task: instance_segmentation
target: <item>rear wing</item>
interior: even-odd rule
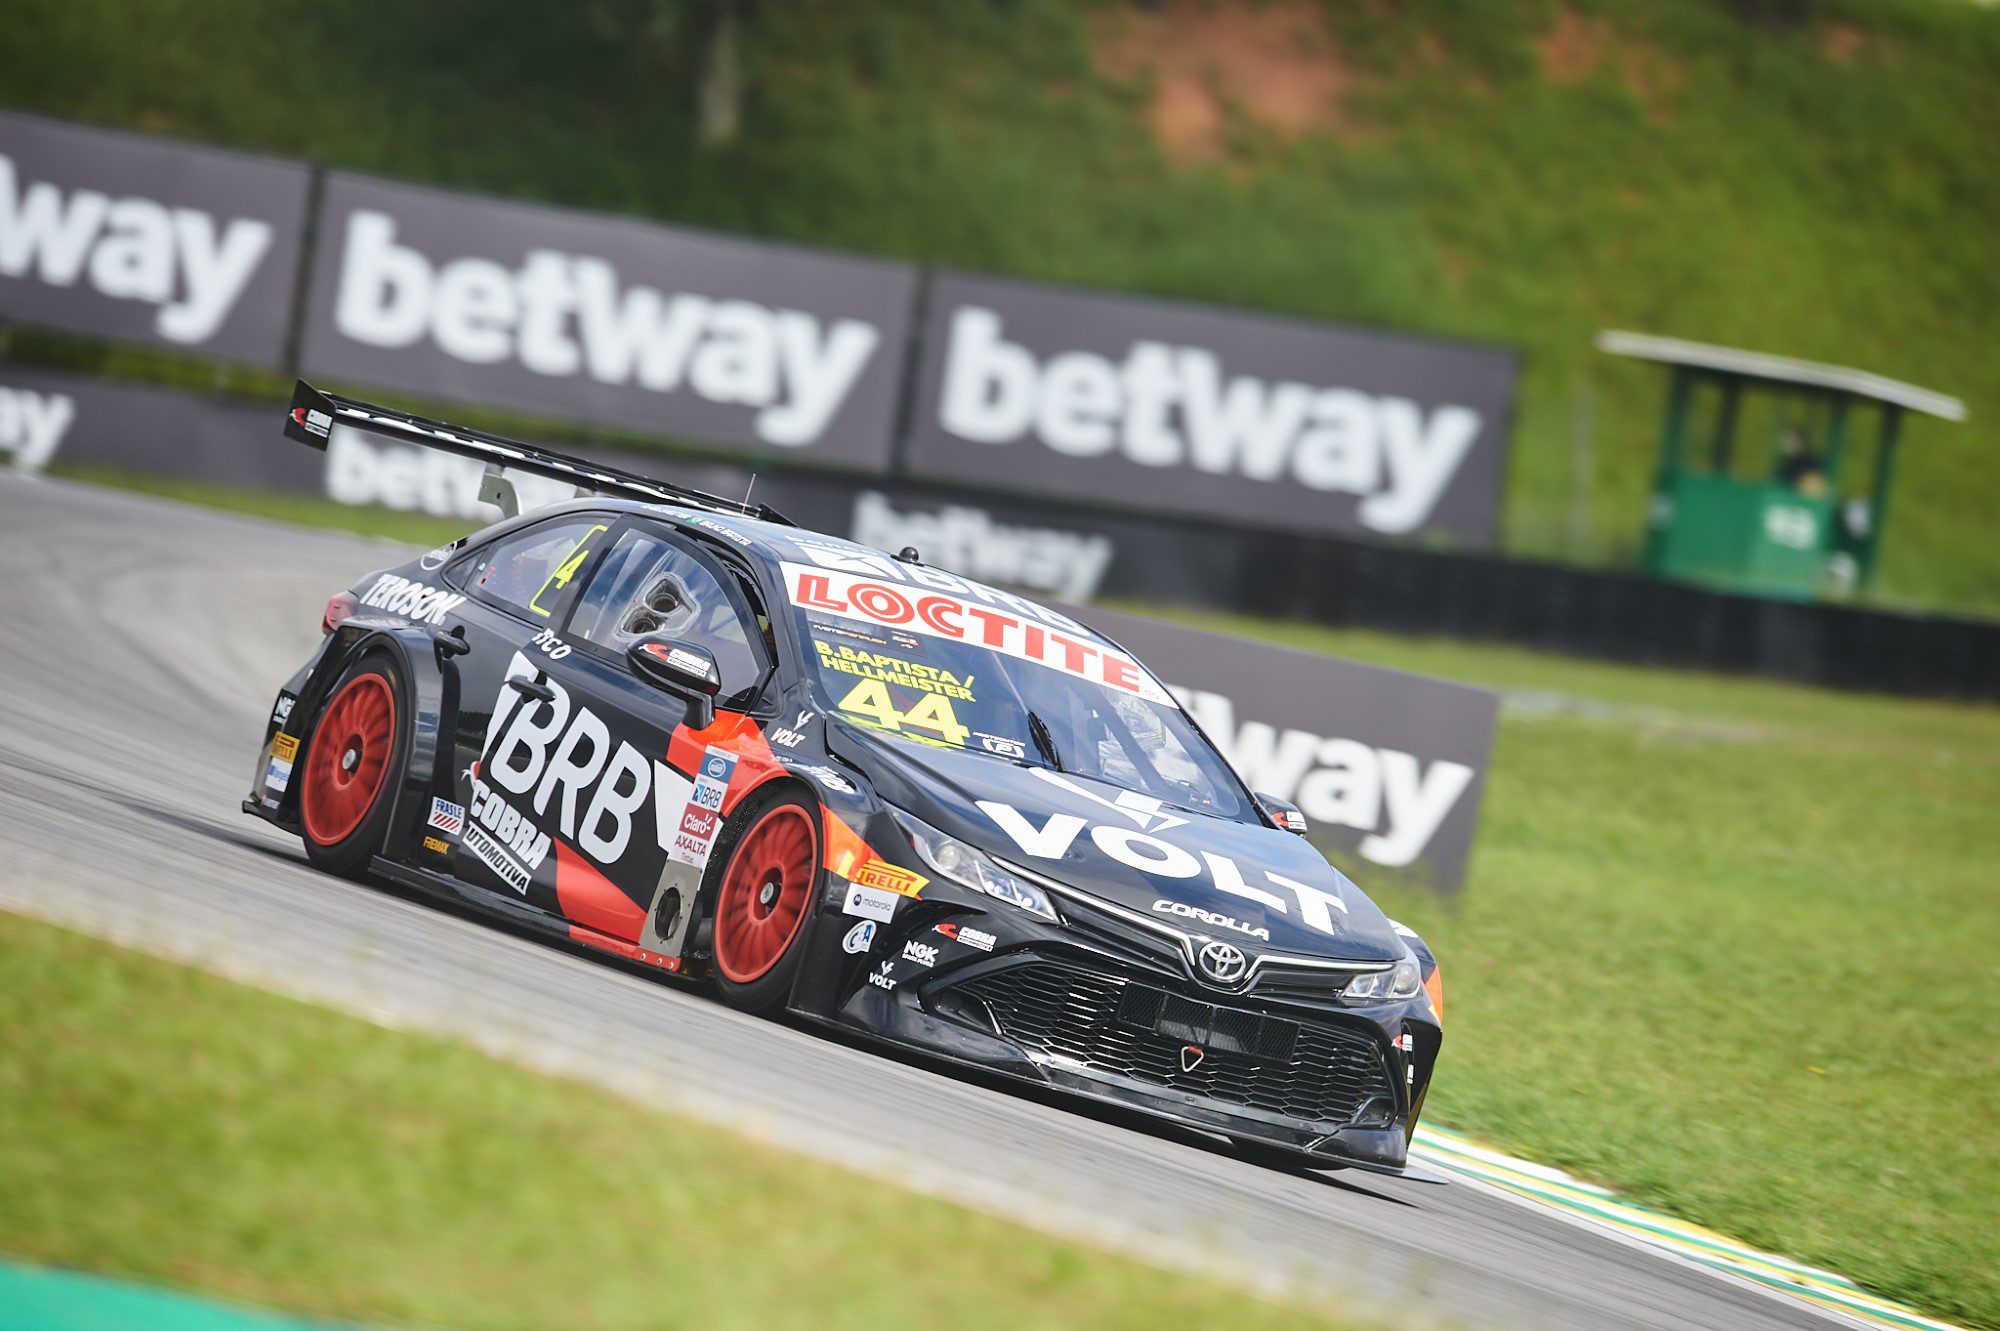
[[[324,451],[334,425],[343,425],[396,440],[466,457],[487,464],[480,497],[499,506],[507,516],[518,516],[518,500],[501,474],[503,468],[575,484],[580,496],[592,495],[690,507],[788,525],[796,525],[768,505],[739,502],[694,489],[585,461],[494,434],[453,425],[318,390],[304,380],[297,381],[284,432],[290,439]]]

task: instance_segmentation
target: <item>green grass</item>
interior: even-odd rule
[[[1344,865],[1436,947],[1447,975],[1448,1040],[1428,1111],[1433,1118],[1759,1244],[1822,1264],[1937,1313],[2000,1328],[2000,1280],[1989,1237],[2000,1230],[2000,1057],[1991,1038],[2000,1022],[2000,710],[1852,694],[1759,680],[1617,666],[1495,647],[1168,610],[1188,623],[1506,690],[1469,884],[1456,905],[1370,883],[1365,864]],[[382,532],[382,516],[304,497],[289,506],[297,519]],[[419,544],[458,533],[434,528]]]
[[[1824,0],[1812,5],[1586,0],[1417,0],[1403,5],[1325,6],[1321,39],[1346,72],[1339,116],[1287,144],[1238,119],[1226,160],[1176,164],[1145,127],[1148,88],[1103,74],[1092,34],[1125,6],[1041,0],[952,5],[890,0],[759,7],[746,43],[751,95],[742,143],[722,152],[692,146],[686,59],[599,20],[647,6],[459,0],[388,8],[345,0],[14,0],[0,67],[5,102],[471,189],[946,264],[1514,344],[1528,353],[1505,516],[1511,551],[1600,562],[1629,562],[1638,546],[1660,385],[1657,373],[1592,352],[1595,329],[1625,326],[1858,365],[1964,396],[1972,425],[1912,424],[1884,554],[1883,597],[2000,609],[2000,544],[1986,538],[2000,464],[1990,423],[2000,416],[2000,363],[1984,333],[2000,294],[2000,8],[1936,0]],[[1586,391],[1597,423],[1587,539],[1569,542],[1572,420]]]
[[[612,1328],[985,1328],[1328,1327],[1342,1322],[1101,1252],[630,1104],[597,1090],[515,1069],[450,1043],[391,1031],[0,913],[0,1252],[324,1317],[500,1331],[607,1331]]]

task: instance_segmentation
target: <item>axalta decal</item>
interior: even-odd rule
[[[893,584],[878,577],[833,569],[822,569],[787,561],[782,565],[788,596],[800,608],[908,633],[975,644],[1000,653],[1171,706],[1171,696],[1135,659],[1079,630],[1067,631],[1011,608],[940,590]]]
[[[1192,851],[1158,834],[1186,825],[1187,820],[1166,812],[1161,801],[1127,791],[1110,800],[1047,769],[1034,769],[1033,775],[1120,817],[1121,823],[1101,822],[1076,813],[1052,812],[1040,824],[1010,803],[980,800],[977,807],[1029,857],[1046,861],[1061,861],[1084,834],[1105,856],[1157,880],[1201,882],[1217,891],[1252,901],[1279,915],[1295,916],[1308,927],[1335,937],[1340,933],[1333,912],[1349,913],[1343,897],[1269,870],[1259,870],[1254,881],[1234,858],[1209,850]],[[1152,909],[1226,927],[1266,940],[1270,935],[1260,927],[1202,908],[1162,899]]]
[[[422,623],[441,624],[445,616],[466,600],[464,595],[391,574],[384,574],[378,577],[361,599],[362,606],[379,609]]]

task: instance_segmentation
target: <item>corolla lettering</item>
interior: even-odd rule
[[[1155,913],[1171,914],[1190,919],[1215,927],[1226,928],[1268,942],[1270,937],[1268,929],[1250,925],[1229,916],[1190,905],[1165,899],[1156,899],[1151,908]]]

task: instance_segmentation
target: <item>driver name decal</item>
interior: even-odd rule
[[[1013,609],[938,590],[897,584],[850,571],[816,568],[787,561],[783,565],[788,597],[800,607],[886,628],[977,646],[1173,707],[1171,696],[1135,659],[1114,647],[1039,621]]]

